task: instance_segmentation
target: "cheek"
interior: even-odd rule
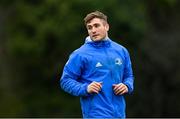
[[[101,31],[101,35],[102,33],[103,35],[106,34],[106,30],[104,29],[102,29]]]
[[[105,31],[103,29],[99,29],[98,32],[103,33]]]
[[[91,31],[88,30],[88,34],[91,34]]]

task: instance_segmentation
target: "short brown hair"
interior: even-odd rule
[[[94,18],[98,18],[102,19],[107,22],[107,16],[101,12],[99,11],[96,11],[92,12],[86,15],[86,17],[84,19],[85,25],[91,20]]]

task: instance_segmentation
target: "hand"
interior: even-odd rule
[[[96,82],[94,81],[88,85],[87,90],[88,93],[99,93],[100,89],[101,91],[102,86],[102,82]]]
[[[114,92],[116,95],[120,95],[124,94],[128,92],[128,88],[125,84],[121,83],[117,84],[113,84],[113,88]]]

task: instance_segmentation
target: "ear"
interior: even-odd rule
[[[109,31],[109,24],[107,23],[106,22],[105,27],[106,31]]]

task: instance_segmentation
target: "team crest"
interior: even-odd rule
[[[122,64],[122,60],[120,58],[116,58],[115,61],[116,66],[117,65],[121,65]]]

